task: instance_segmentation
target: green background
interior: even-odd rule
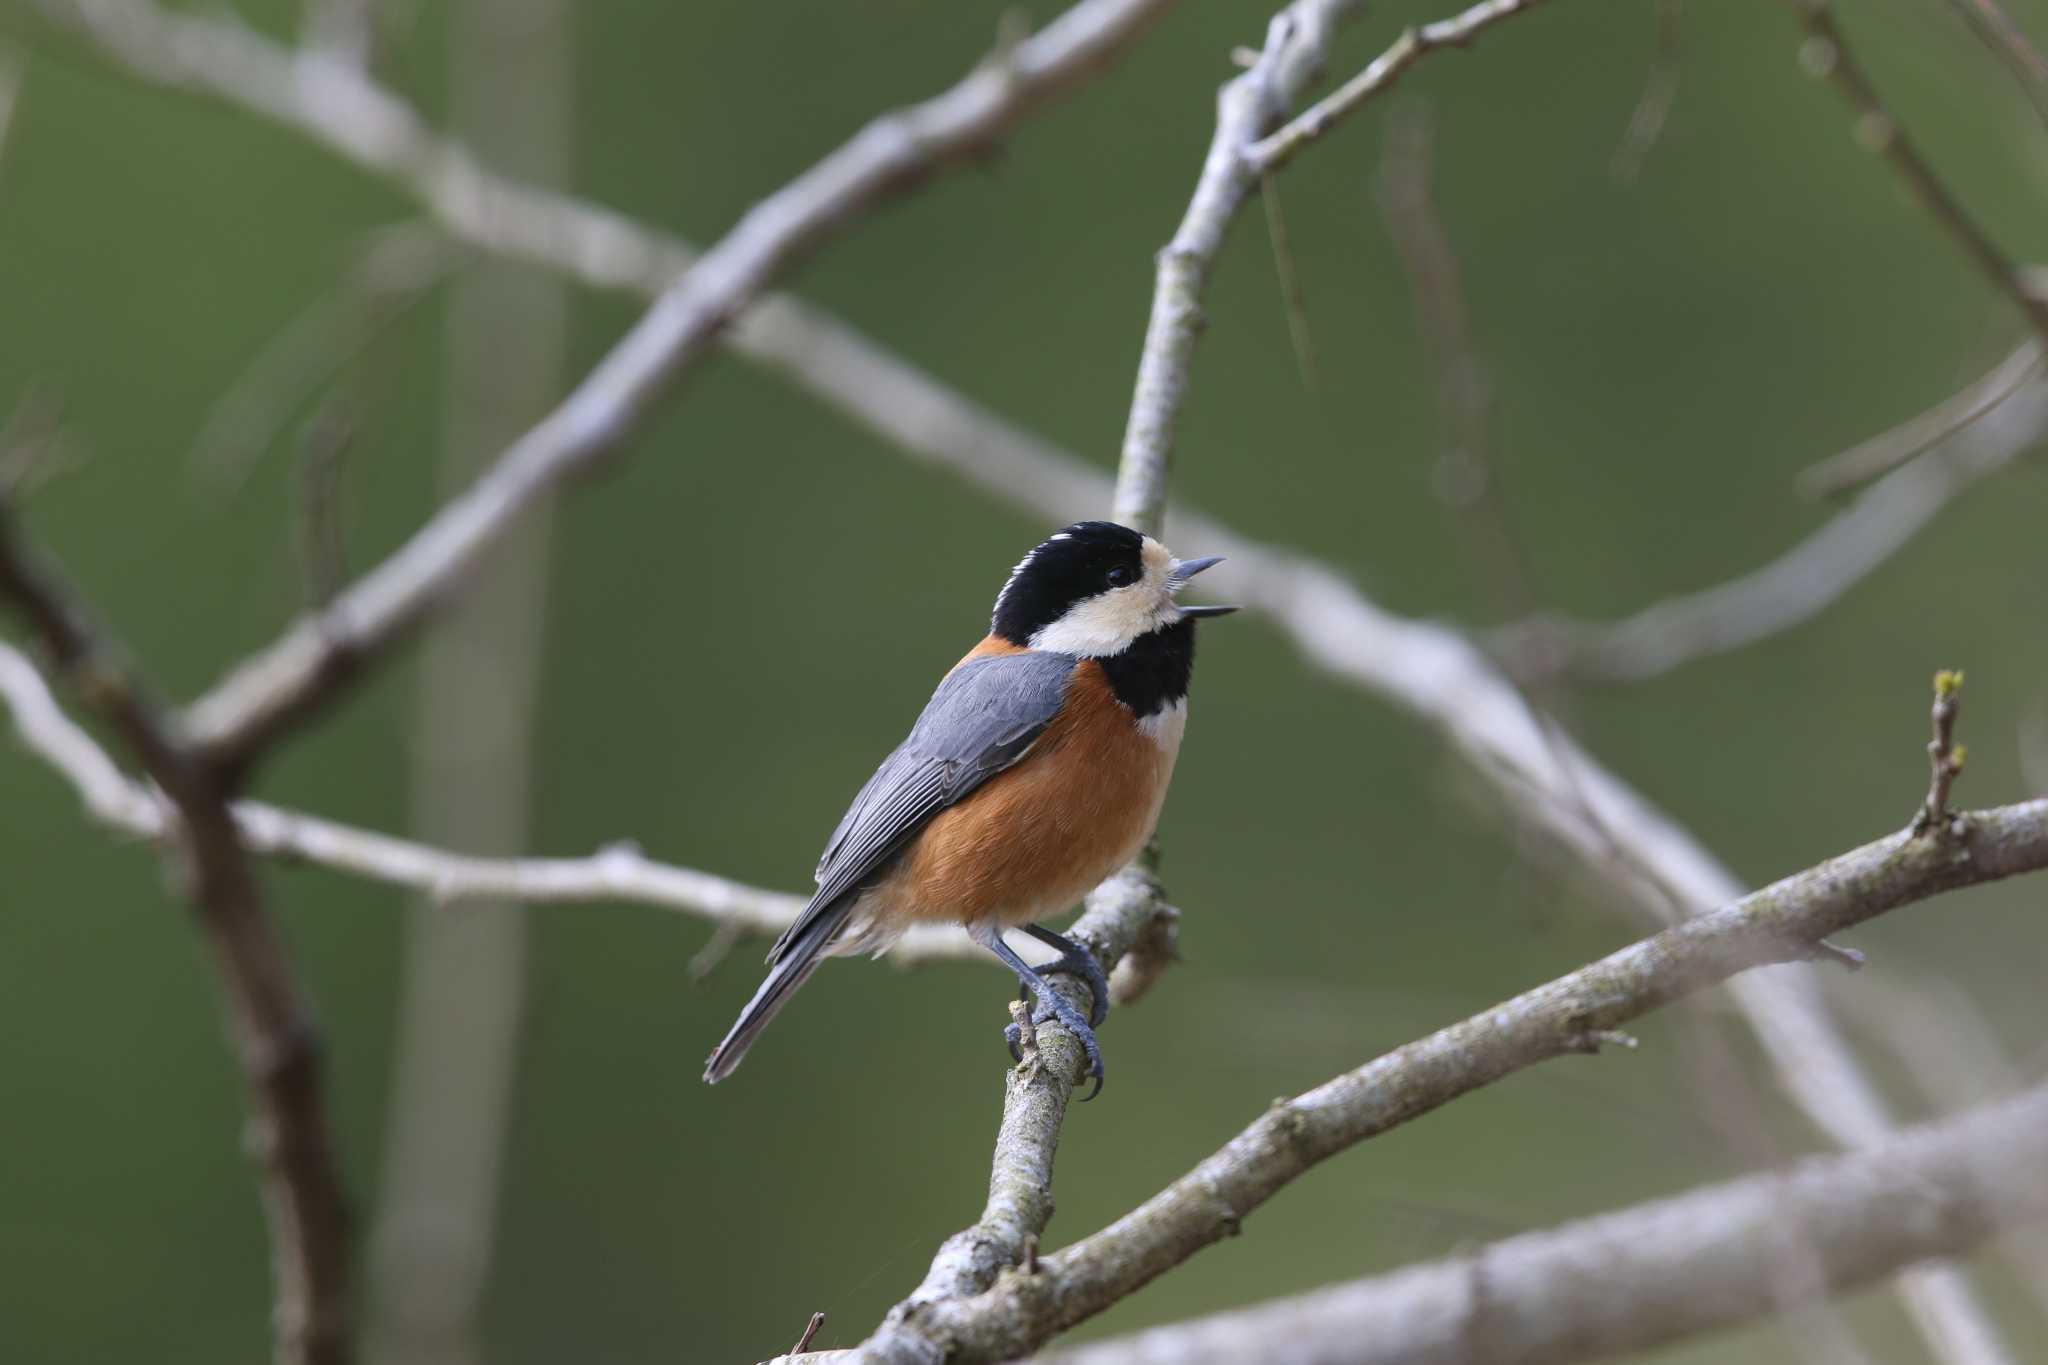
[[[1636,182],[1609,169],[1654,50],[1647,4],[1559,0],[1462,52],[1438,55],[1285,173],[1283,199],[1322,373],[1312,395],[1298,377],[1259,207],[1249,205],[1219,265],[1176,460],[1175,492],[1251,534],[1323,556],[1394,610],[1481,623],[1490,602],[1430,481],[1438,443],[1436,391],[1372,186],[1392,107],[1426,100],[1436,121],[1437,192],[1493,387],[1496,467],[1537,601],[1600,618],[1757,566],[1826,518],[1790,486],[1802,466],[1921,409],[2004,355],[2020,324],[1849,133],[1840,101],[1801,71],[1790,12],[1761,0],[1688,5],[1676,107]],[[758,979],[751,947],[699,986],[685,972],[706,928],[662,910],[592,905],[534,912],[531,994],[487,1339],[498,1362],[751,1360],[785,1348],[814,1308],[830,1314],[822,1345],[856,1341],[979,1206],[1001,1088],[1003,978],[979,967],[829,967],[725,1087],[702,1086],[700,1062]],[[718,356],[665,405],[606,474],[561,503],[539,708],[534,850],[576,854],[630,835],[654,856],[794,890],[850,795],[983,622],[1003,573],[1047,527],[912,464],[767,372]],[[1271,626],[1247,617],[1205,630],[1192,727],[1162,831],[1187,961],[1104,1031],[1111,1083],[1065,1130],[1051,1243],[1091,1232],[1213,1149],[1270,1102],[1629,940],[1638,926],[1516,849],[1443,747],[1383,704],[1311,672]],[[296,609],[294,424],[231,491],[195,475],[190,449],[213,403],[261,345],[345,271],[369,229],[413,216],[411,203],[290,134],[202,100],[142,88],[8,0],[0,32],[27,55],[24,93],[0,168],[0,413],[56,392],[78,459],[33,495],[28,518],[164,690],[187,698]],[[91,826],[66,785],[10,744],[0,761],[0,1354],[23,1363],[250,1361],[267,1352],[265,1248],[207,964],[150,851]],[[1637,686],[1579,693],[1572,714],[1591,749],[1754,881],[1898,828],[1921,792],[1927,675],[1967,667],[1968,802],[2019,798],[2018,720],[2048,692],[2046,481],[2025,461],[1956,501],[1926,533],[1807,630]],[[949,383],[1108,467],[1121,434],[1157,249],[1185,206],[1232,48],[1264,33],[1260,5],[1189,0],[1115,71],[1029,123],[1000,156],[876,213],[790,283]],[[1641,1051],[1547,1064],[1340,1157],[1284,1193],[1221,1245],[1083,1329],[1107,1333],[1359,1274],[1728,1175],[1817,1141],[1777,1100],[1740,1023],[1713,1006],[1648,1021]],[[703,242],[877,111],[947,85],[991,44],[998,7],[952,0],[766,5],[591,0],[576,7],[574,189]],[[1992,234],[2022,259],[2044,251],[2043,129],[2010,81],[1935,0],[1844,7],[1877,82]],[[377,1180],[405,894],[311,869],[266,871],[332,1042],[334,1108],[350,1184],[366,1207]],[[1977,1000],[2028,1074],[2041,1072],[2042,892],[2023,883],[1915,906],[1851,936],[1889,974],[1952,981]],[[344,487],[349,562],[368,566],[429,512],[437,451],[442,293],[378,341],[374,394]],[[413,667],[401,658],[260,775],[258,794],[378,828],[402,828]],[[440,7],[417,7],[383,73],[438,119],[448,58]],[[1850,1318],[1874,1360],[1924,1359],[1893,1299],[1861,1294]],[[628,302],[580,294],[568,373],[580,373],[633,318]],[[1341,35],[1334,68],[1353,71],[1431,6],[1384,5]],[[1794,1359],[1791,1334],[1771,1326],[1663,1353],[1671,1361]],[[1983,1282],[2018,1347],[2048,1359],[2048,1326],[1994,1261]],[[1735,1107],[1700,1074],[1700,1033],[1726,1042],[1762,1103]],[[296,17],[268,0],[243,15],[283,36]],[[1921,1103],[1871,1048],[1908,1113]]]

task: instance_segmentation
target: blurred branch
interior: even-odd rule
[[[375,54],[377,0],[306,0],[302,32],[302,47],[308,52],[354,69],[366,71],[371,67]]]
[[[1166,512],[1166,485],[1175,433],[1203,320],[1199,298],[1236,213],[1270,167],[1255,166],[1247,151],[1282,116],[1307,83],[1323,69],[1333,28],[1359,7],[1358,0],[1299,0],[1271,18],[1264,48],[1247,70],[1224,85],[1217,98],[1215,129],[1189,204],[1171,241],[1158,253],[1152,302],[1121,453],[1111,515],[1114,520],[1157,534]]]
[[[1636,180],[1662,133],[1678,92],[1681,73],[1682,0],[1655,0],[1655,48],[1643,90],[1631,114],[1628,127],[1610,165],[1614,180],[1626,184]]]
[[[1138,36],[1173,0],[1082,0],[1037,34],[1006,47],[942,96],[875,120],[823,161],[751,208],[734,230],[693,264],[565,400],[503,453],[464,494],[446,504],[406,544],[332,602],[234,670],[188,713],[196,743],[226,766],[240,766],[273,738],[334,695],[365,663],[396,645],[440,603],[486,548],[567,478],[587,471],[620,444],[657,399],[708,351],[721,332],[768,284],[876,203],[947,165],[984,152],[1028,112],[1107,62]],[[351,143],[382,164],[406,165],[427,139],[408,112],[376,101],[373,87],[315,55],[277,64],[260,41],[218,21],[188,21],[131,0],[42,0],[46,11],[79,26],[130,64],[180,83],[204,81],[216,89],[250,83],[242,99]]]
[[[1555,1365],[1643,1350],[1703,1332],[1767,1318],[1783,1310],[1789,1287],[1799,1300],[1815,1301],[1878,1280],[1921,1260],[1966,1254],[2000,1232],[2048,1217],[2048,1087],[1912,1130],[1859,1153],[1824,1157],[1480,1247],[1434,1262],[1257,1306],[1170,1325],[1040,1358],[1048,1365],[1133,1365],[1139,1361],[1195,1365],[1251,1360],[1356,1365],[1401,1365],[1456,1359],[1462,1365]],[[1818,1263],[1786,1284],[1787,1246],[1797,1246]]]
[[[1530,575],[1501,496],[1488,441],[1490,389],[1485,367],[1471,339],[1462,273],[1452,242],[1437,214],[1430,185],[1434,133],[1428,112],[1420,107],[1396,111],[1389,123],[1377,187],[1381,211],[1409,286],[1416,325],[1437,381],[1441,448],[1434,479],[1437,493],[1451,511],[1478,575],[1480,588],[1503,618],[1525,615],[1531,607]]]
[[[1956,496],[2048,439],[2048,383],[2029,383],[2024,390],[1978,412],[1972,420],[1867,489],[1850,506],[1768,565],[1709,588],[1664,600],[1614,623],[1593,623],[1545,613],[1493,631],[1489,643],[1517,677],[1534,680],[1563,674],[1591,681],[1636,683],[1697,660],[1738,649],[1808,622],[1891,559]],[[1924,427],[1938,408],[1904,423],[1896,433]],[[1892,433],[1856,448],[1875,451]]]
[[[1922,972],[1888,974],[1875,970],[1857,978],[1858,990],[1829,990],[1856,1026],[1888,1049],[1909,1074],[1915,1087],[1938,1113],[1956,1113],[1990,1100],[2011,1097],[2039,1080],[2016,1065],[2001,1044],[1990,1021],[1966,991],[1952,981]],[[2048,1314],[2048,1226],[2014,1230],[2003,1239],[2002,1251],[2040,1310]]]
[[[194,473],[224,489],[239,485],[288,421],[331,376],[440,281],[457,261],[444,235],[423,223],[409,223],[374,231],[342,282],[308,304],[263,345],[209,410],[187,458]]]
[[[1360,73],[1281,128],[1246,147],[1242,155],[1256,173],[1270,173],[1289,162],[1296,154],[1394,83],[1406,70],[1424,57],[1446,47],[1468,47],[1488,26],[1535,7],[1541,0],[1484,0],[1452,17],[1404,30],[1400,38]]]
[[[365,1365],[480,1365],[487,1359],[485,1305],[498,1252],[504,1168],[513,1145],[517,1081],[528,1010],[529,916],[516,901],[474,900],[457,910],[420,900],[407,907],[377,1192],[366,1245]],[[508,855],[530,848],[538,699],[547,635],[553,508],[542,503],[491,549],[487,567],[421,643],[407,761],[411,831],[430,844]],[[538,418],[563,386],[571,294],[566,280],[496,259],[461,273],[451,288],[442,340],[442,419],[435,496],[452,497],[480,473],[485,461]],[[486,156],[543,184],[567,181],[574,138],[574,0],[459,0],[447,5],[449,117]]]
[[[1812,73],[1829,81],[1856,115],[1855,132],[1859,142],[1885,158],[1895,177],[1950,237],[1986,279],[2015,304],[2039,340],[2048,343],[2048,302],[2030,288],[2025,278],[1951,193],[1900,126],[1850,51],[1828,0],[1788,0],[1807,35],[1801,58]]]
[[[176,814],[159,813],[177,887],[193,907],[220,982],[231,1042],[242,1071],[249,1109],[245,1145],[257,1166],[273,1262],[275,1356],[280,1365],[340,1365],[350,1354],[351,1219],[332,1143],[323,1088],[323,1055],[311,1008],[241,842],[227,802],[225,775],[192,744],[175,716],[135,677],[58,577],[24,546],[11,509],[0,499],[0,596],[26,622],[80,698],[100,713],[170,800]],[[92,778],[88,799],[107,811],[132,809],[139,801],[110,790],[111,762],[81,752],[80,737],[67,737],[59,748]],[[12,684],[27,664],[9,649],[0,659]]]
[[[1993,0],[1949,0],[1951,6],[1984,44],[2009,70],[2038,115],[2048,121],[2048,61],[2009,15]]]
[[[757,888],[700,871],[651,861],[630,843],[616,843],[587,858],[495,858],[464,855],[255,801],[241,800],[230,805],[241,841],[249,852],[420,891],[442,906],[485,900],[504,900],[530,904],[620,902],[680,911],[747,937],[772,937],[791,924],[806,898]],[[110,828],[154,843],[171,841],[177,828],[158,793],[128,778],[98,744],[59,708],[35,667],[23,654],[0,641],[0,690],[24,744],[72,784],[91,817]],[[887,953],[890,960],[909,966],[947,959],[992,963],[990,955],[957,930],[920,926]]]
[[[852,1358],[862,1361],[1005,1359],[1028,1352],[1240,1228],[1243,1218],[1296,1178],[1336,1153],[1537,1062],[1597,1049],[1603,1037],[1640,1016],[1756,967],[1802,961],[1822,953],[1826,938],[1891,910],[1948,890],[2048,869],[2048,798],[1962,816],[1959,829],[1895,833],[1678,924],[1545,985],[1395,1051],[1274,1107],[1184,1176],[1103,1230],[1041,1260],[1037,1275],[1007,1274],[977,1298],[925,1305],[910,1338],[876,1339]]]
[[[2030,338],[2019,346],[1994,369],[1955,394],[1910,419],[1804,470],[1797,479],[1800,491],[1810,497],[1825,497],[1847,492],[1943,445],[2023,392],[2043,387],[2030,383],[2041,370],[2041,343]],[[2048,436],[2048,417],[2039,417],[2031,425],[2043,436]]]
[[[22,85],[23,58],[10,44],[0,43],[0,155],[4,155]]]

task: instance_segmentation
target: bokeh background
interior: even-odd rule
[[[1764,0],[1686,6],[1677,101],[1637,178],[1612,169],[1656,45],[1650,5],[1562,0],[1424,66],[1284,175],[1283,200],[1320,372],[1303,388],[1258,208],[1242,217],[1215,277],[1174,489],[1248,533],[1325,557],[1395,610],[1487,624],[1494,603],[1432,481],[1441,439],[1435,386],[1373,186],[1392,114],[1428,106],[1438,199],[1492,387],[1494,460],[1533,601],[1600,618],[1758,566],[1826,518],[1791,486],[1800,467],[1929,405],[2006,353],[2020,324],[1851,136],[1839,100],[1801,71],[1793,17]],[[1001,1089],[1004,977],[976,967],[830,966],[725,1087],[704,1087],[700,1061],[757,981],[754,944],[693,983],[703,924],[654,909],[589,906],[534,911],[484,1344],[493,1362],[752,1360],[786,1348],[814,1308],[830,1315],[821,1345],[856,1341],[979,1206]],[[25,79],[0,166],[0,412],[59,401],[66,457],[32,495],[28,518],[166,691],[191,697],[299,607],[299,455],[319,402],[345,385],[356,430],[338,476],[347,564],[368,566],[431,510],[447,427],[447,287],[386,322],[231,480],[193,449],[222,395],[270,340],[350,269],[370,231],[417,216],[411,202],[297,137],[200,98],[148,89],[10,0],[0,23]],[[602,475],[562,501],[540,613],[528,846],[568,854],[631,836],[654,856],[795,890],[847,799],[982,623],[1005,570],[1047,527],[889,450],[773,375],[728,356],[704,366]],[[1162,832],[1186,961],[1107,1029],[1108,1092],[1072,1116],[1060,1154],[1054,1243],[1094,1230],[1214,1148],[1271,1101],[1634,938],[1639,926],[1517,846],[1440,745],[1385,705],[1313,673],[1255,616],[1205,629],[1191,732]],[[266,1253],[208,966],[151,853],[91,826],[69,788],[13,745],[0,745],[0,1354],[21,1362],[221,1362],[266,1352]],[[1750,879],[1765,880],[1902,825],[1923,790],[1926,680],[1936,666],[1966,667],[1967,802],[2026,795],[2017,734],[2048,693],[2048,482],[2025,460],[1955,501],[1923,536],[1808,628],[1637,686],[1575,691],[1569,715],[1592,749]],[[1185,206],[1232,48],[1263,35],[1263,4],[1189,0],[1114,72],[1026,125],[1001,156],[887,207],[790,283],[993,408],[1109,466],[1119,440],[1159,246]],[[1219,1246],[1082,1330],[1102,1334],[1334,1280],[1688,1186],[1811,1149],[1736,1021],[1711,1004],[1648,1021],[1641,1051],[1546,1064],[1343,1156],[1287,1191]],[[585,0],[568,22],[566,180],[575,190],[703,242],[877,111],[946,86],[990,46],[1001,7],[976,0],[875,0],[794,6]],[[2024,259],[2045,249],[2044,131],[2016,88],[1938,0],[1869,0],[1843,16],[1884,92],[1992,234]],[[313,869],[266,871],[327,1027],[346,1172],[366,1211],[379,1188],[409,896]],[[1852,936],[1882,973],[1967,994],[2026,1073],[2041,1072],[2042,889],[2022,883],[1908,908]],[[409,654],[262,772],[259,794],[379,828],[412,829],[419,666]],[[444,5],[401,4],[388,15],[379,74],[441,121],[460,36]],[[571,293],[560,382],[577,376],[634,318],[630,300]],[[1846,1304],[1872,1360],[1924,1359],[1894,1300],[1878,1290]],[[1772,1325],[1659,1354],[1671,1362],[1794,1360],[1793,1336]],[[1982,1283],[2017,1345],[2048,1360],[2048,1326],[1994,1257]],[[1337,67],[1353,70],[1434,5],[1380,5],[1339,39]],[[288,39],[296,7],[239,0],[241,18]],[[1879,1048],[1865,1050],[1908,1114],[1926,1106]]]

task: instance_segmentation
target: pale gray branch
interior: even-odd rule
[[[806,898],[753,887],[715,875],[649,860],[631,843],[616,843],[587,858],[499,858],[470,856],[246,799],[231,804],[241,842],[250,852],[421,891],[439,904],[497,900],[529,904],[612,902],[640,904],[687,913],[743,937],[773,937],[790,924]],[[152,842],[167,840],[174,829],[171,814],[161,795],[134,781],[57,704],[37,669],[18,651],[0,642],[0,688],[23,744],[71,783],[92,818],[113,829]],[[942,960],[995,961],[957,929],[920,926],[890,950],[889,959],[907,965]],[[1019,952],[1043,954],[1044,949],[1019,942]]]
[[[1028,112],[1118,54],[1173,0],[1082,0],[1039,33],[1007,47],[950,90],[922,104],[877,119],[817,165],[750,209],[737,226],[665,290],[643,318],[552,413],[506,449],[467,492],[444,505],[407,543],[332,602],[236,668],[190,709],[189,724],[201,749],[232,767],[324,701],[366,663],[404,638],[529,507],[615,449],[662,394],[708,350],[728,324],[776,278],[883,197],[994,143]],[[403,111],[356,99],[372,89],[339,63],[310,54],[280,68],[263,62],[248,37],[218,22],[203,28],[130,0],[44,0],[45,9],[85,29],[132,65],[177,79],[197,80],[213,43],[228,45],[236,78],[260,71],[272,85],[244,93],[245,100],[298,119],[330,99],[338,107],[315,124],[327,136],[347,137],[365,159],[400,165],[419,148],[419,130]]]
[[[1202,1318],[1038,1358],[1045,1365],[1379,1365],[1543,1365],[1608,1357],[1775,1315],[1789,1305],[1857,1288],[1921,1261],[1969,1252],[1999,1232],[2048,1219],[2048,1087],[1906,1132],[1862,1152],[1827,1157],[1490,1244],[1447,1259],[1238,1311]],[[1788,1283],[1788,1252],[1808,1262]]]
[[[1892,909],[1955,888],[2048,868],[2048,798],[1967,814],[1953,829],[1891,835],[1673,926],[1577,971],[1406,1046],[1273,1108],[1184,1176],[1098,1233],[1040,1260],[1036,1274],[1008,1272],[977,1298],[929,1303],[904,1333],[877,1338],[848,1357],[861,1362],[1002,1360],[1027,1353],[1239,1228],[1246,1217],[1279,1190],[1324,1159],[1518,1070],[1564,1054],[1594,1050],[1603,1035],[1657,1008],[1759,966],[1799,961],[1818,952],[1822,940]]]
[[[1520,678],[1538,680],[1562,674],[1590,681],[1634,682],[1780,634],[1813,619],[1896,555],[1955,497],[2048,439],[2048,382],[2030,382],[2003,400],[1974,410],[1972,419],[1862,492],[1851,505],[1769,564],[1713,587],[1664,600],[1613,623],[1597,623],[1539,614],[1495,633],[1490,642]],[[2031,371],[2036,350],[2030,343],[1999,368],[2002,373],[2022,359]],[[1931,411],[1906,425],[1916,427],[1934,415]]]

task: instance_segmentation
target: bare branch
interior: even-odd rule
[[[1681,71],[1680,60],[1682,0],[1655,0],[1656,45],[1643,90],[1631,114],[1628,126],[1610,166],[1614,180],[1626,184],[1636,180],[1662,133],[1678,92]]]
[[[651,861],[629,842],[616,843],[587,858],[490,858],[464,855],[246,799],[231,806],[240,840],[250,852],[421,891],[440,905],[499,899],[529,904],[623,902],[681,911],[747,937],[773,937],[790,924],[806,898],[757,888],[696,870]],[[24,744],[74,785],[91,817],[110,828],[153,842],[169,841],[176,830],[160,796],[129,779],[103,750],[59,708],[33,664],[18,651],[0,642],[0,699],[7,701]],[[994,964],[989,954],[956,930],[920,926],[889,951],[890,960],[907,965],[954,959]],[[1043,945],[1024,939],[1012,945],[1028,956],[1043,957]]]
[[[2041,386],[2031,383],[2041,369],[2041,344],[2030,337],[1992,370],[1955,394],[1910,419],[1804,470],[1797,481],[1800,491],[1810,497],[1826,497],[1846,492],[1941,446],[2023,392],[2035,393]],[[2037,419],[2032,425],[2037,429],[2035,440],[2048,433],[2048,419]]]
[[[1278,1365],[1402,1365],[1454,1360],[1463,1365],[1539,1365],[1603,1358],[1774,1315],[1786,1308],[1788,1286],[1805,1302],[1859,1287],[1926,1259],[1965,1254],[1999,1232],[2048,1217],[2048,1087],[1913,1130],[1863,1152],[1826,1157],[1492,1244],[1447,1259],[1238,1311],[1193,1320],[1042,1357],[1043,1365],[1207,1365],[1256,1359]],[[1813,1262],[1787,1284],[1788,1249]]]
[[[351,1218],[332,1144],[323,1088],[323,1057],[311,1008],[239,839],[219,773],[197,753],[171,713],[134,677],[51,570],[26,550],[10,509],[0,500],[0,596],[25,620],[79,696],[101,713],[167,795],[177,814],[170,837],[175,878],[194,911],[220,981],[232,1046],[243,1073],[249,1111],[246,1146],[257,1166],[273,1259],[275,1353],[280,1365],[337,1365],[348,1358],[350,1333]],[[109,789],[110,763],[90,758],[71,740],[61,748],[90,775],[89,799],[108,812],[130,810],[136,802]]]
[[[1985,45],[2008,69],[2039,116],[2048,122],[2048,61],[2009,15],[1993,0],[1950,0],[1950,5]]]
[[[13,118],[21,91],[23,62],[20,56],[10,45],[0,44],[0,154],[5,152]]]
[[[1810,621],[1891,559],[1956,496],[2048,439],[2048,384],[2030,383],[2024,390],[1991,407],[1935,447],[1882,478],[1812,534],[1770,563],[1726,582],[1656,603],[1614,623],[1595,623],[1554,615],[1537,615],[1492,633],[1490,645],[1518,677],[1537,680],[1562,674],[1590,681],[1635,683],[1698,660],[1742,648]],[[1897,429],[1902,433],[1934,415],[1931,411]],[[2034,347],[2024,347],[2031,366]]]
[[[1599,961],[1391,1053],[1272,1109],[1173,1184],[1103,1230],[1041,1260],[1037,1276],[1006,1275],[978,1298],[929,1304],[904,1336],[879,1337],[851,1357],[862,1362],[1005,1359],[1029,1352],[1228,1234],[1272,1195],[1322,1160],[1513,1072],[1546,1060],[1584,1050],[1587,1039],[1757,966],[1801,961],[1823,939],[1897,907],[1952,889],[2048,868],[2048,798],[1967,814],[1958,835],[1896,833],[1685,921]]]
[[[750,209],[739,224],[668,289],[634,328],[551,414],[504,451],[486,474],[443,508],[400,549],[333,601],[235,669],[191,709],[189,720],[198,747],[228,768],[235,768],[341,688],[360,667],[404,638],[529,506],[615,449],[658,398],[709,349],[725,326],[773,280],[882,198],[993,144],[1023,116],[1117,54],[1172,0],[1083,0],[1052,23],[929,102],[877,119],[826,159]],[[149,38],[198,33],[125,0],[46,0],[46,8],[84,25],[135,65],[186,70],[196,58],[167,57],[149,46]],[[313,98],[359,92],[359,83],[322,83],[333,65],[308,62]],[[347,109],[354,137],[376,146],[378,109]],[[261,96],[267,104],[295,110],[309,97],[295,79]],[[380,131],[403,138],[412,130],[383,124]]]
[[[1788,0],[1808,36],[1801,55],[1808,69],[1834,86],[1856,116],[1855,132],[1859,142],[1884,157],[1895,176],[1987,280],[2014,303],[2038,338],[2048,344],[2048,301],[2031,289],[2019,271],[1950,192],[1899,125],[1850,51],[1828,0]]]
[[[368,69],[375,55],[376,37],[376,0],[306,0],[302,42],[305,50],[353,68]]]
[[[1360,73],[1275,132],[1247,148],[1244,157],[1257,172],[1269,173],[1285,165],[1304,147],[1326,134],[1338,123],[1393,84],[1410,67],[1429,54],[1444,48],[1469,46],[1488,26],[1535,7],[1541,0],[1484,0],[1452,17],[1405,30],[1399,39]]]

